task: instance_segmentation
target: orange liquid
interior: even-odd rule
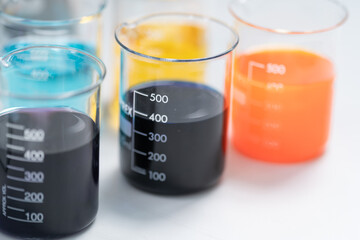
[[[324,152],[329,131],[334,74],[333,64],[328,59],[307,51],[292,49],[272,49],[237,56],[235,63],[232,122],[232,142],[237,150],[250,157],[266,161],[288,163],[305,161],[318,156]]]

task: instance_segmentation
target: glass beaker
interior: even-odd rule
[[[96,215],[98,207],[99,141],[99,110],[100,86],[105,74],[105,67],[99,59],[85,52],[73,48],[42,46],[33,46],[14,51],[2,57],[0,67],[0,192],[1,201],[0,230],[15,235],[23,237],[54,237],[71,234],[80,231],[92,223]]]
[[[77,48],[91,53],[100,56],[102,36],[102,13],[107,0],[91,0],[93,1],[84,0],[0,0],[0,18],[1,22],[0,33],[0,53],[6,53],[13,50],[32,45],[51,44]]]
[[[114,6],[113,7],[115,23],[116,25],[123,22],[139,18],[147,15],[159,13],[170,12],[198,13],[207,15],[211,12],[210,9],[216,9],[214,2],[215,1],[203,0],[134,0],[130,1],[124,0],[119,0],[114,2]],[[119,95],[119,78],[120,66],[119,45],[114,41],[114,61],[113,69],[114,67],[113,87],[111,99],[109,106],[109,113],[108,120],[112,129],[118,129],[119,125],[119,107],[118,103]],[[188,34],[187,38],[194,38],[193,41],[188,40],[187,42],[190,43],[196,42],[198,37],[202,34],[202,29],[194,27],[193,26],[190,32],[185,25],[183,28],[177,28],[180,32],[178,33],[184,37]],[[183,52],[177,58],[186,58],[191,52],[202,51],[203,46],[191,44],[182,46]],[[168,40],[165,36],[162,41],[158,40],[156,44],[162,44],[170,50],[168,51],[177,50],[171,47],[172,42],[168,42]],[[147,31],[151,31],[151,28],[155,28],[158,26],[154,25],[148,27]],[[169,27],[169,34],[171,34]]]
[[[179,194],[197,191],[211,186],[218,182],[223,170],[226,144],[227,117],[229,106],[229,85],[225,83],[232,69],[233,50],[239,41],[237,35],[233,30],[217,20],[201,16],[188,14],[158,14],[148,16],[133,22],[122,24],[116,31],[116,38],[121,48],[120,58],[121,62],[120,81],[120,130],[121,164],[122,170],[127,179],[135,186],[148,191],[164,194]],[[188,45],[201,46],[202,51],[194,51],[185,56],[181,54],[188,49]],[[189,34],[183,34],[183,31],[191,31],[201,29],[203,34],[195,38]],[[161,44],[165,40],[171,44],[167,45]]]
[[[273,1],[259,0],[245,1],[235,0],[230,5],[230,10],[235,19],[235,23],[241,40],[236,52],[234,76],[232,110],[232,143],[237,150],[250,157],[266,161],[288,163],[305,161],[319,156],[324,152],[329,133],[334,78],[335,80],[334,51],[335,43],[334,30],[345,22],[347,15],[345,7],[333,0],[321,0],[317,1],[307,0],[298,1],[292,0],[281,0]]]

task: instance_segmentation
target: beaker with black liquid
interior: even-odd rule
[[[1,58],[0,71],[0,196],[1,201],[0,230],[16,236],[42,238],[63,236],[80,231],[90,225],[95,218],[98,207],[99,153],[99,111],[100,85],[103,80],[105,72],[105,66],[99,59],[94,56],[76,49],[63,47],[37,46],[14,51]]]
[[[184,14],[156,14],[119,26],[116,31],[116,38],[121,47],[120,58],[121,62],[120,79],[120,131],[121,163],[122,170],[127,179],[135,186],[148,191],[163,194],[182,194],[198,191],[212,186],[218,182],[223,170],[226,147],[227,122],[229,109],[229,101],[232,67],[232,53],[238,42],[237,34],[233,30],[217,20],[198,15]],[[187,50],[189,45],[200,45],[202,50],[187,54],[185,58],[181,58],[182,52]],[[193,34],[200,34],[196,38]]]

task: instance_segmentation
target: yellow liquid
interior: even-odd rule
[[[206,49],[204,28],[198,25],[174,23],[159,23],[155,24],[144,24],[131,31],[126,33],[127,46],[136,51],[147,55],[160,58],[183,59],[187,59],[202,58],[206,56]],[[197,82],[199,83],[204,82],[204,76],[205,66],[203,62],[195,63],[176,63],[150,60],[138,57],[134,55],[126,57],[126,68],[128,79],[128,84],[127,89],[139,84],[155,80],[167,80],[172,79],[176,80]],[[115,52],[115,66],[114,93],[113,98],[109,107],[109,124],[114,129],[118,129],[119,123],[119,105],[118,101],[119,97],[120,59],[120,46],[116,43]]]

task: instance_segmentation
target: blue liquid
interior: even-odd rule
[[[90,67],[90,63],[85,59],[83,55],[74,52],[70,54],[64,51],[51,51],[44,49],[39,51],[34,50],[21,53],[21,55],[16,55],[11,59],[10,66],[1,70],[3,84],[2,89],[16,95],[23,95],[37,97],[62,94],[80,90],[92,85],[93,81],[93,71]],[[15,107],[47,107],[70,106],[82,112],[87,112],[88,105],[87,100],[89,96],[79,96],[71,99],[52,101],[39,101],[15,98],[5,98],[0,100],[4,108]],[[6,52],[20,48],[34,45],[34,44],[23,42],[17,42],[3,47]],[[94,48],[85,44],[73,42],[66,45],[72,47],[92,53],[95,52]]]

